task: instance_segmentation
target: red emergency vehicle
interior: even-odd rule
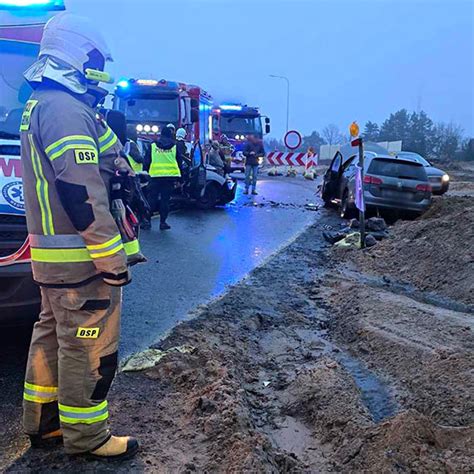
[[[65,9],[63,0],[44,0],[40,2],[32,0],[0,0],[0,62],[1,66],[0,83],[0,325],[14,325],[36,318],[40,304],[40,293],[32,278],[23,195],[22,175],[20,155],[19,126],[24,105],[32,90],[23,78],[23,73],[34,61],[38,55],[44,24],[56,13]]]
[[[211,112],[212,120],[212,140],[221,141],[224,134],[227,138],[227,140],[232,146],[232,168],[235,170],[244,170],[243,166],[244,158],[242,154],[245,144],[249,135],[254,135],[261,139],[266,134],[270,133],[270,119],[262,115],[258,107],[252,107],[240,104],[232,104],[226,103],[213,108]]]
[[[187,141],[193,143],[199,139],[202,145],[207,143],[211,137],[211,124],[212,97],[201,87],[173,81],[149,79],[123,79],[118,82],[115,92],[113,103],[113,108],[124,113],[127,121],[127,129],[129,137],[133,137],[136,133],[139,139],[153,140],[159,135],[162,128],[171,123],[177,128],[183,127],[187,132]]]

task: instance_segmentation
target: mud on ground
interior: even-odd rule
[[[396,224],[391,231],[395,238],[366,251],[335,252],[321,241],[322,223],[339,224],[333,214],[325,212],[320,222],[219,299],[198,309],[191,320],[180,325],[157,346],[164,349],[185,345],[195,347],[191,353],[170,352],[157,366],[142,373],[119,375],[110,398],[112,426],[115,433],[136,435],[142,442],[142,451],[137,458],[115,467],[66,457],[60,449],[46,453],[29,452],[17,428],[10,430],[0,458],[0,467],[10,472],[42,472],[56,470],[72,472],[388,472],[468,472],[473,466],[473,348],[471,295],[460,277],[455,288],[439,279],[438,252],[432,239],[440,235],[429,226],[436,219],[448,222],[470,203],[451,199],[435,206],[425,219],[416,222]],[[452,243],[443,247],[444,278],[455,276],[446,259],[465,263],[458,268],[463,277],[474,279],[467,255],[472,248],[462,244],[451,228]],[[469,232],[470,213],[461,232]]]

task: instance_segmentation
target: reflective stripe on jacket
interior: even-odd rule
[[[181,173],[176,158],[176,146],[174,146],[168,150],[159,149],[154,142],[151,146],[151,162],[149,172],[150,177],[180,177]]]
[[[30,236],[32,268],[34,279],[42,285],[75,286],[102,274],[112,278],[122,275],[127,269],[125,248],[110,210],[110,181],[117,169],[117,160],[122,146],[114,133],[86,102],[65,90],[48,86],[40,86],[32,95],[25,108],[21,128],[21,153],[23,172],[23,185],[28,229]]]

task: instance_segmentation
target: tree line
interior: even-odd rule
[[[424,111],[416,112],[409,112],[406,108],[393,113],[384,121],[380,124],[372,121],[366,121],[361,134],[366,141],[377,142],[402,140],[402,149],[418,153],[426,158],[444,161],[457,159],[462,160],[474,160],[474,139],[464,137],[463,129],[454,123],[434,122]],[[350,137],[342,132],[335,124],[329,124],[320,131],[314,131],[309,135],[303,137],[302,145],[298,151],[306,151],[310,146],[319,151],[320,145],[328,145],[348,143]],[[285,147],[282,141],[272,138],[266,141],[266,146],[269,151],[273,150],[284,151]]]

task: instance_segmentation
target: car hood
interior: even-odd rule
[[[442,176],[447,173],[442,170],[432,166],[429,166],[425,167],[427,175],[430,176]]]

